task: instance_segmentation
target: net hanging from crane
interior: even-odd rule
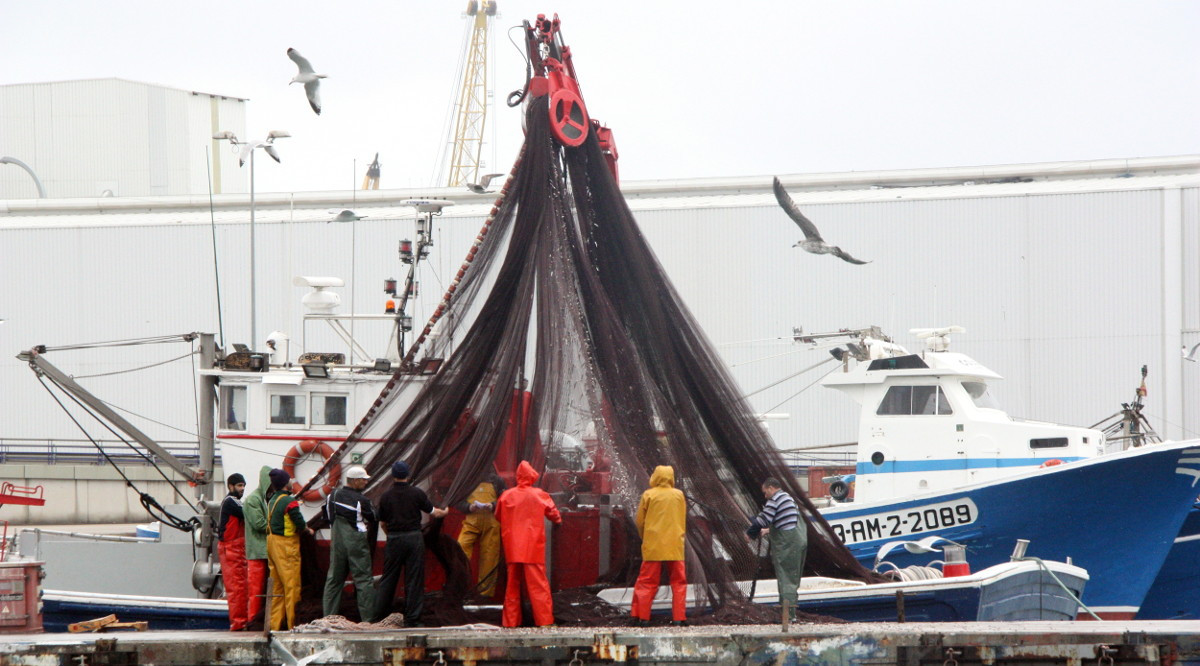
[[[399,459],[411,463],[414,482],[425,487],[438,507],[460,502],[494,469],[509,478],[520,460],[529,460],[542,475],[539,482],[567,513],[608,501],[615,525],[610,567],[594,583],[632,587],[641,550],[631,521],[654,466],[671,465],[689,505],[686,557],[689,583],[701,584],[713,610],[736,605],[746,621],[757,619],[733,581],[754,579],[763,560],[743,531],[762,503],[760,484],[767,477],[778,477],[809,520],[806,573],[868,581],[874,577],[845,549],[797,483],[643,237],[610,172],[593,131],[579,148],[565,148],[552,134],[546,95],[527,101],[525,143],[471,264],[451,295],[424,356],[445,359],[436,375],[398,373],[329,465],[350,449],[367,452],[372,495],[378,497],[390,484],[390,464]],[[448,568],[446,599],[469,597],[464,558],[452,540],[430,540]],[[552,539],[569,538],[556,529]],[[441,531],[439,520],[428,531]]]

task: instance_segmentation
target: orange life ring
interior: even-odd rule
[[[307,439],[299,442],[288,451],[285,455],[282,469],[294,478],[296,464],[304,457],[315,452],[320,454],[324,461],[328,461],[334,452],[332,447],[316,439]],[[341,472],[341,464],[333,464],[328,471],[328,482],[321,487],[312,488],[300,495],[301,500],[311,502],[319,502],[329,495],[337,486],[340,480]],[[303,486],[297,482],[293,482],[291,489],[294,494]]]
[[[1049,459],[1045,461],[1039,466],[1043,468],[1060,465],[1064,462],[1060,459]]]

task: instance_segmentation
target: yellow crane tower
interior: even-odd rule
[[[488,102],[487,67],[487,50],[491,19],[497,14],[497,4],[495,0],[469,0],[466,14],[473,18],[462,83],[458,98],[458,111],[450,157],[447,187],[462,186],[475,181],[479,172]]]

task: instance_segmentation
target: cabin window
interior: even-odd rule
[[[313,426],[345,426],[347,415],[347,397],[343,395],[336,395],[314,394],[312,400],[311,422]]]
[[[1068,438],[1064,437],[1058,437],[1054,438],[1035,438],[1030,440],[1030,449],[1061,448],[1067,447],[1069,443]]]
[[[983,382],[977,382],[965,381],[961,384],[978,408],[1001,409],[998,403],[988,390],[988,385]]]
[[[270,423],[278,425],[302,425],[306,423],[305,414],[305,395],[293,395],[275,394],[270,397]]]
[[[923,386],[893,386],[889,388],[877,410],[877,415],[948,415],[953,413],[944,393],[939,386],[921,385]]]
[[[246,430],[247,396],[246,386],[222,386],[220,392],[220,404],[219,409],[220,419],[219,428],[225,430],[242,431]]]

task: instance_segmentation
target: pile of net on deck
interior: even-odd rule
[[[611,465],[611,502],[630,525],[655,465],[671,465],[689,504],[686,559],[688,582],[701,585],[715,617],[751,622],[778,615],[750,605],[733,583],[773,574],[743,530],[762,504],[761,482],[770,476],[780,479],[808,519],[807,574],[866,580],[873,577],[845,549],[804,493],[649,247],[610,172],[593,131],[579,148],[565,148],[552,135],[545,96],[527,103],[525,144],[474,251],[472,263],[449,296],[424,356],[446,360],[435,376],[399,373],[330,463],[352,448],[367,452],[371,496],[378,497],[391,484],[389,466],[400,458],[412,464],[414,482],[426,488],[438,507],[462,501],[493,468],[509,474],[523,458],[543,472],[555,441],[586,441],[598,464]],[[474,593],[466,572],[467,562],[449,535],[426,539],[448,569],[448,582],[433,610],[459,607]],[[641,545],[633,532],[619,561],[629,563],[596,582],[608,586],[633,586]],[[444,617],[455,624],[470,617]]]

